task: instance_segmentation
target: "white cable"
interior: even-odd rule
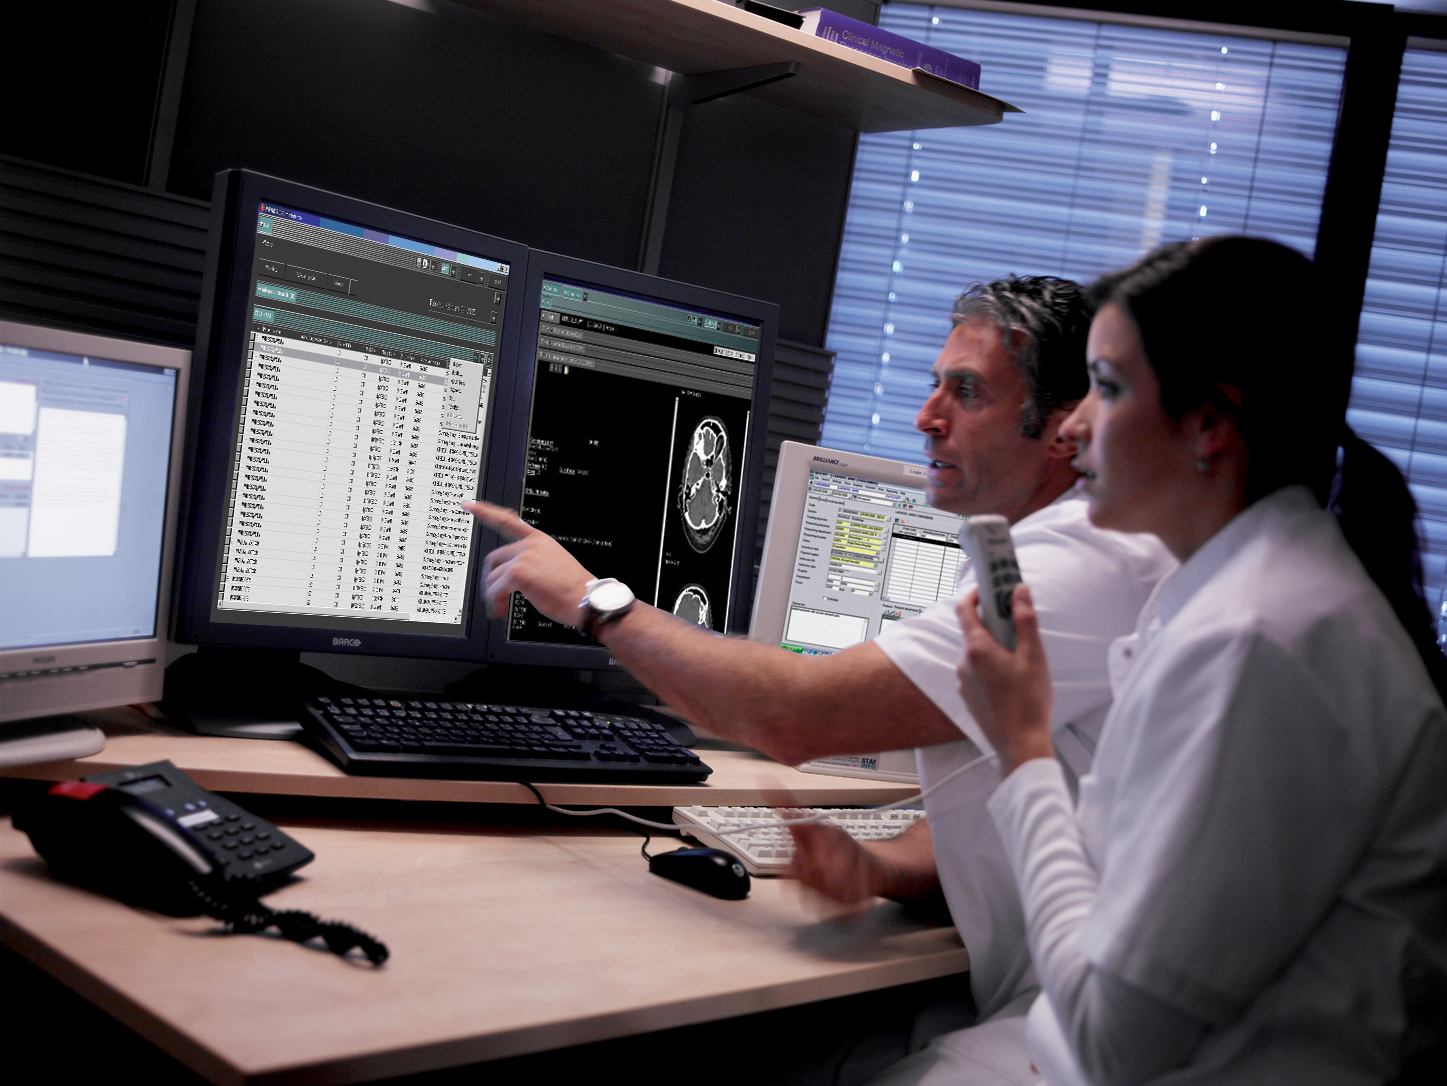
[[[954,770],[929,787],[914,796],[885,805],[866,809],[874,811],[888,811],[911,805],[921,801],[943,786],[977,765],[998,757],[994,752],[977,758]],[[571,810],[544,803],[548,809],[565,815],[587,817],[605,814],[614,814],[642,825],[665,830],[677,830],[681,827],[674,823],[664,824],[640,818],[615,808],[605,808],[585,810]],[[723,829],[709,828],[709,832],[715,836],[724,836],[761,829],[778,827],[779,821],[749,823]],[[834,817],[833,811],[799,818],[783,818],[784,822],[801,825],[826,821]]]
[[[571,810],[544,803],[547,809],[561,814],[573,816],[588,817],[606,814],[614,814],[639,824],[664,830],[678,830],[678,825],[671,823],[665,824],[644,819],[615,808],[607,808],[584,810]]]

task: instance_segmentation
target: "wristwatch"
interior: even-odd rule
[[[580,604],[581,619],[578,627],[590,637],[597,641],[597,631],[603,625],[620,617],[628,612],[635,601],[634,593],[625,585],[612,577],[588,581],[585,587],[585,594]]]

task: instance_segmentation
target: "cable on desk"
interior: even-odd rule
[[[644,819],[613,807],[584,810],[570,810],[547,803],[538,789],[532,783],[517,781],[532,792],[542,805],[552,811],[569,816],[586,817],[613,814],[647,827],[675,831],[679,828],[675,824],[665,824]],[[978,765],[999,757],[995,752],[977,758],[954,770],[914,796],[888,804],[864,809],[875,811],[889,811],[916,804],[959,776]],[[715,837],[777,827],[777,821],[762,821],[711,831]],[[799,825],[829,821],[833,814],[826,813],[796,818],[785,818],[786,822]]]
[[[531,783],[520,780],[516,782],[530,790],[537,798],[542,806],[552,811],[567,815],[589,817],[612,813],[648,827],[677,831],[677,826],[673,824],[662,824],[637,817],[615,808],[607,808],[584,811],[574,811],[552,805],[546,802],[539,790]],[[652,858],[646,848],[651,841],[651,834],[643,831],[633,832],[643,832],[644,840],[640,850],[643,857],[650,862]]]

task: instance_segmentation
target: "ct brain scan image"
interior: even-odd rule
[[[715,416],[707,416],[697,424],[690,442],[679,497],[679,506],[685,536],[695,552],[704,553],[712,547],[728,519],[732,487],[731,478],[731,454],[728,432],[723,422]]]
[[[682,589],[672,609],[675,616],[705,627],[712,627],[711,606],[706,592],[703,587],[697,584],[689,584]]]

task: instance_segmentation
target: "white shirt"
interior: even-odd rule
[[[1156,537],[1099,530],[1089,523],[1084,496],[1073,490],[1012,526],[1011,534],[1024,582],[1030,585],[1052,674],[1057,749],[1073,774],[1085,774],[1111,697],[1106,655],[1112,641],[1133,629],[1137,616],[1159,580],[1177,565]],[[1019,895],[1009,862],[984,805],[999,783],[998,765],[991,760],[962,775],[925,800],[942,888],[971,960],[970,985],[982,1020],[1036,989]],[[934,604],[918,617],[888,625],[875,642],[905,675],[960,728],[964,740],[918,750],[917,759],[922,789],[991,748],[959,696],[957,671],[964,645],[954,601],[975,586],[975,575],[965,561],[955,599]]]
[[[1377,1083],[1397,1077],[1409,1028],[1447,986],[1447,933],[1441,897],[1447,864],[1447,715],[1408,636],[1344,540],[1334,519],[1300,486],[1264,498],[1230,523],[1158,588],[1134,631],[1110,648],[1115,697],[1091,773],[1081,780],[1075,834],[1054,832],[1047,843],[1055,855],[1098,872],[1098,890],[1073,922],[1064,916],[1048,944],[1037,949],[1034,916],[1051,911],[1041,843],[1026,844],[1051,802],[1058,812],[1064,789],[1048,762],[1026,763],[989,803],[1026,890],[1033,949],[1047,957],[1074,954],[1212,1028],[1185,1066],[1155,1081],[1166,1083]],[[1066,1084],[1080,1075],[1060,1024],[1071,1016],[1052,988],[1052,965],[1040,961],[1046,991],[1030,1014],[1030,1049],[1047,1080]]]

